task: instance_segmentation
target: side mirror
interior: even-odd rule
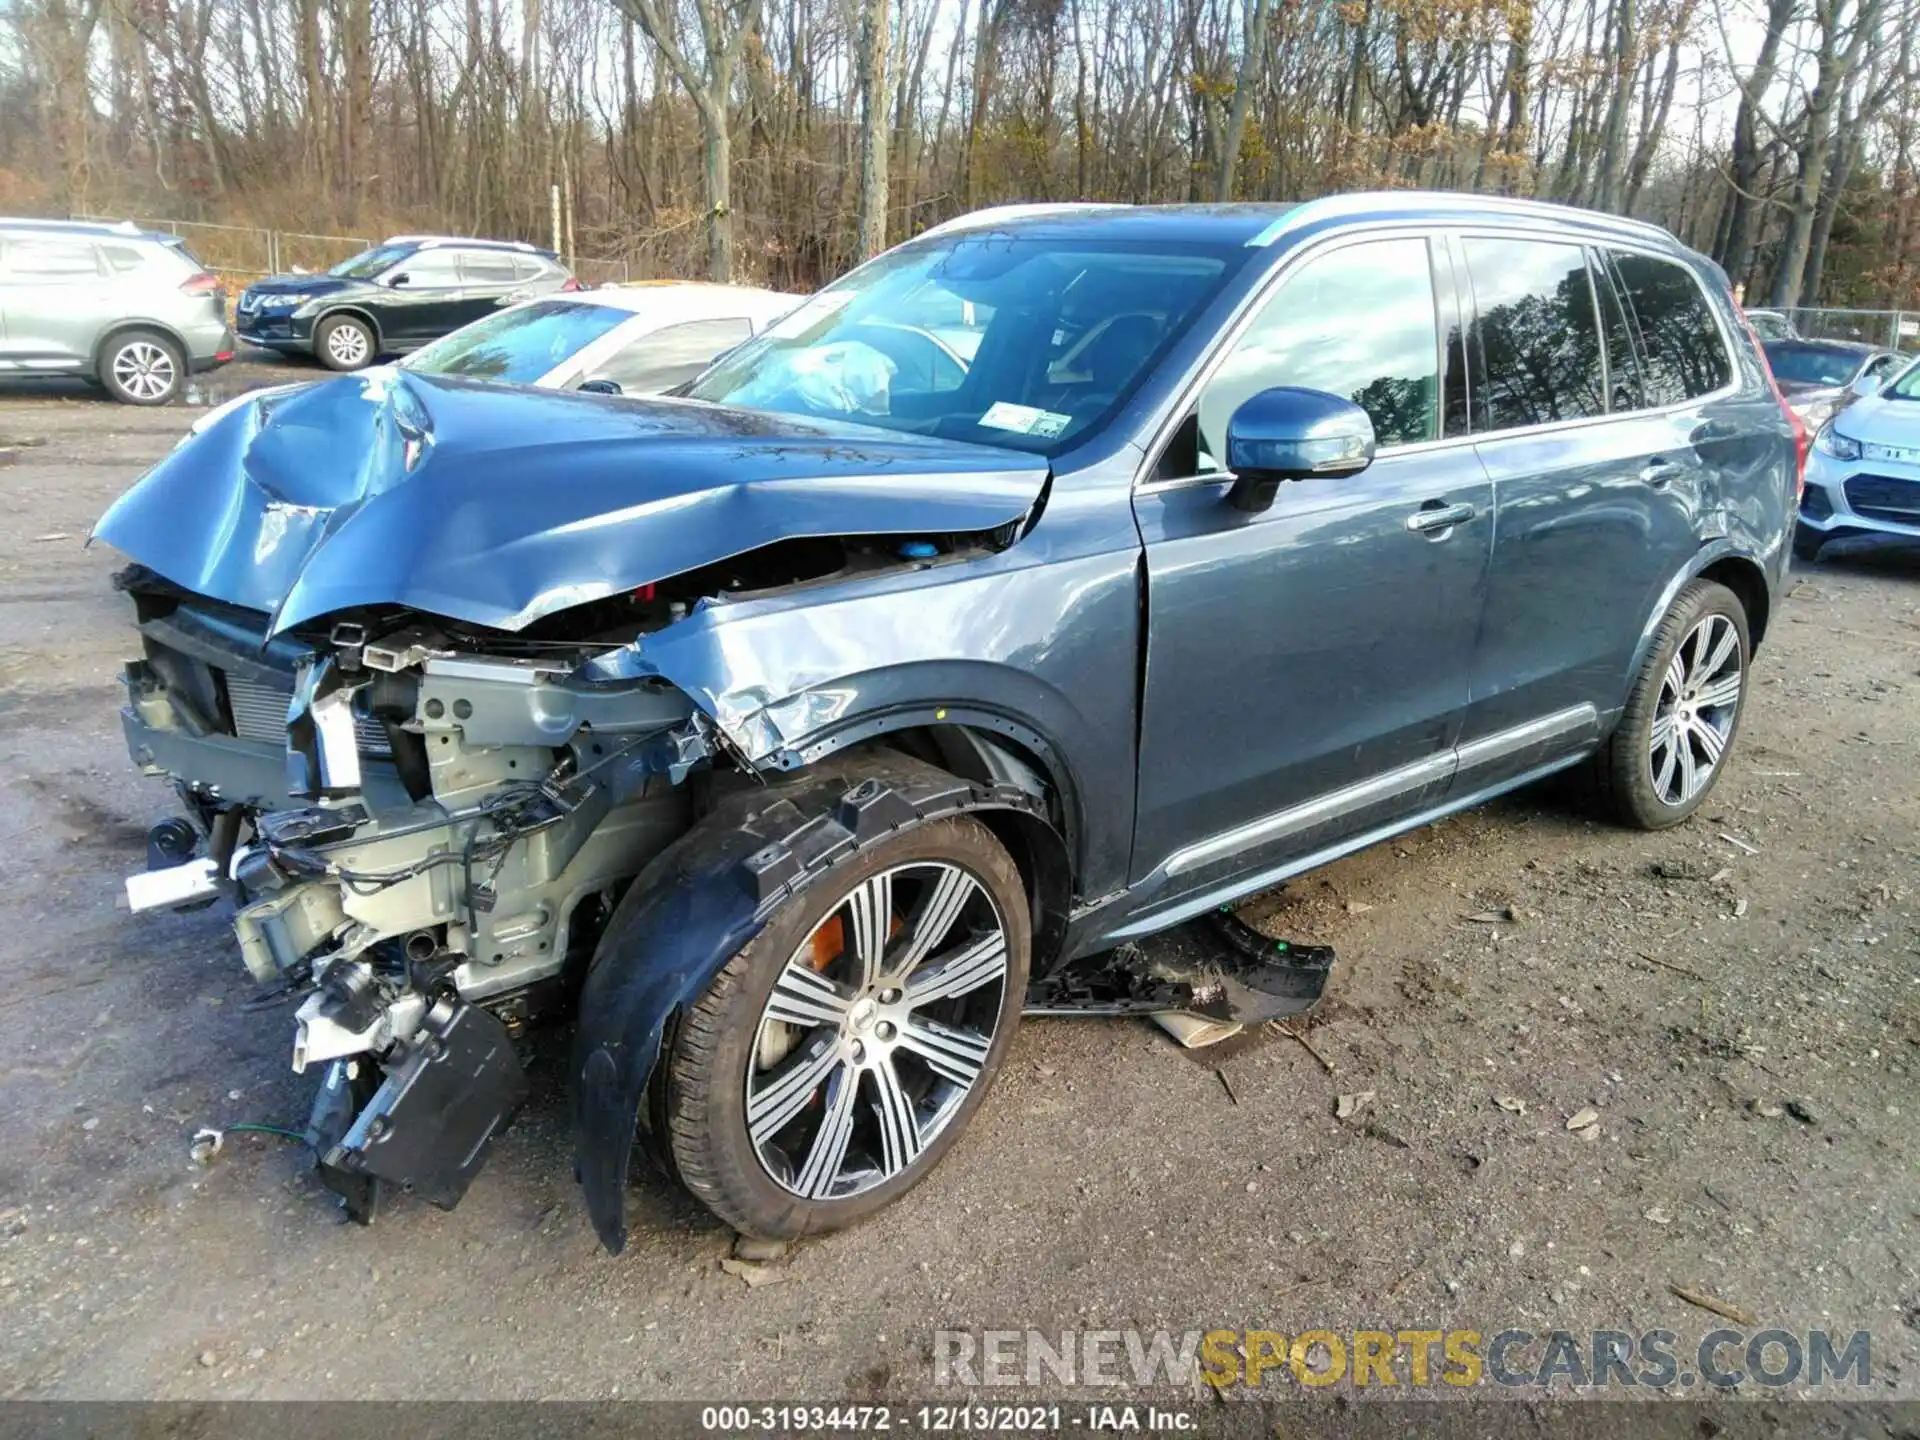
[[[405,287],[410,281],[410,277],[405,271],[389,277],[385,284],[392,288]]]
[[[1861,374],[1852,384],[1850,388],[1852,394],[1859,398],[1869,398],[1879,393],[1883,383],[1883,377],[1876,374]]]
[[[1227,499],[1236,509],[1255,514],[1271,507],[1280,482],[1322,476],[1353,474],[1368,467],[1376,452],[1376,438],[1370,418],[1358,405],[1326,392],[1293,387],[1279,387],[1260,392],[1243,402],[1228,421],[1226,468],[1236,477]]]
[[[579,392],[616,396],[623,393],[619,383],[609,378],[597,377],[585,380],[578,387]]]

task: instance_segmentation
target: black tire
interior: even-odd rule
[[[155,330],[135,329],[114,334],[102,346],[98,354],[97,381],[110,396],[121,403],[144,406],[166,405],[179,396],[187,380],[187,361],[181,347],[168,336]]]
[[[1594,792],[1613,819],[1634,828],[1655,831],[1678,825],[1699,808],[1724,772],[1744,710],[1751,648],[1746,611],[1732,591],[1715,582],[1698,578],[1685,586],[1658,627],[1617,726],[1592,761]],[[1700,709],[1671,743],[1695,765],[1706,753],[1696,725],[1712,724],[1719,745],[1702,781],[1689,790],[1691,775],[1663,780],[1654,736],[1656,722],[1672,716],[1672,677],[1683,646],[1703,645],[1725,633],[1716,625],[1706,629],[1715,616],[1729,625],[1737,643],[1738,686],[1730,707]],[[1718,689],[1725,679],[1719,679],[1701,689]]]
[[[354,315],[340,314],[325,316],[314,328],[314,354],[323,366],[339,372],[352,372],[364,368],[377,358],[378,342],[371,325]]]
[[[1792,554],[1795,561],[1804,564],[1811,564],[1816,561],[1829,536],[1825,533],[1804,525],[1796,525],[1792,543]]]
[[[1030,948],[1030,922],[1021,874],[991,831],[974,818],[956,815],[887,838],[789,901],[758,936],[728,962],[701,997],[683,1014],[664,1055],[662,1109],[672,1170],[694,1196],[740,1233],[781,1241],[831,1231],[859,1222],[898,1198],[933,1170],[957,1139],[988,1090],[1016,1030],[1025,994]],[[996,918],[1005,940],[1005,969],[998,998],[977,990],[971,1002],[994,1016],[991,1043],[970,1088],[950,1097],[951,1108],[914,1158],[895,1170],[892,1158],[878,1159],[884,1121],[878,1084],[853,1067],[834,1068],[777,1134],[813,1132],[809,1163],[841,1085],[846,1087],[849,1140],[840,1149],[849,1160],[864,1155],[878,1179],[846,1196],[806,1197],[775,1178],[748,1127],[748,1089],[764,1054],[765,1028],[781,1024],[765,1013],[777,985],[801,956],[818,954],[817,927],[860,923],[849,907],[867,881],[943,870],[961,871],[976,883],[966,914]],[[802,1069],[810,1046],[858,1045],[843,1028],[826,1025],[801,1038],[779,1063]],[[899,1090],[911,1090],[920,1062],[911,1054],[897,1071],[892,1056],[908,1049],[903,1040],[883,1061]],[[915,919],[895,913],[887,928],[889,965],[900,961],[900,937],[916,933]],[[945,1081],[927,1069],[924,1091],[910,1103],[917,1138],[921,1112]],[[827,1183],[843,1175],[845,1161],[835,1160]],[[827,974],[821,962],[809,959],[809,968]],[[992,911],[974,909],[984,895]],[[884,988],[878,998],[905,992]]]

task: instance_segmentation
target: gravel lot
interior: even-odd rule
[[[0,396],[0,844],[13,879],[0,903],[0,1397],[927,1397],[935,1327],[1138,1327],[1668,1329],[1694,1339],[1724,1322],[1670,1292],[1678,1282],[1789,1330],[1872,1331],[1873,1396],[1920,1400],[1920,938],[1920,549],[1838,549],[1798,577],[1763,649],[1733,766],[1706,810],[1678,832],[1648,837],[1592,824],[1556,791],[1532,792],[1379,847],[1255,902],[1274,933],[1335,944],[1342,958],[1305,1043],[1270,1030],[1194,1055],[1142,1022],[1032,1021],[996,1088],[944,1168],[876,1223],[804,1246],[757,1288],[720,1268],[731,1237],[659,1180],[636,1178],[629,1254],[602,1255],[574,1195],[559,1067],[542,1066],[533,1103],[456,1213],[401,1205],[370,1230],[343,1226],[292,1144],[235,1133],[209,1168],[188,1161],[195,1128],[249,1121],[303,1125],[308,1085],[288,1072],[289,1011],[249,1012],[252,991],[219,913],[132,918],[119,890],[167,796],[133,773],[119,737],[115,672],[132,643],[109,552],[81,548],[93,520],[187,425],[188,408],[141,412],[53,385]],[[237,364],[203,387],[217,398],[288,371]],[[1337,1096],[1374,1095],[1343,1121]]]

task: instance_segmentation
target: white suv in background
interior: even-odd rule
[[[1915,362],[1877,387],[1863,380],[1855,389],[1866,392],[1837,413],[1816,435],[1809,459],[1794,545],[1797,559],[1812,560],[1827,540],[1876,532],[1920,540],[1920,362]]]

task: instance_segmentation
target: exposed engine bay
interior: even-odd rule
[[[511,1046],[537,1020],[570,1013],[586,962],[625,884],[694,821],[715,771],[734,768],[714,724],[663,678],[602,674],[598,662],[710,600],[788,587],[966,551],[947,541],[792,541],[548,619],[514,635],[394,609],[268,637],[266,615],[194,596],[138,565],[117,577],[134,602],[145,653],[126,665],[128,748],[147,773],[170,778],[185,812],[150,835],[150,872],[128,880],[134,909],[230,900],[243,961],[262,985],[300,993],[291,1057],[294,1070],[325,1072],[310,1134],[326,1177],[358,1219],[371,1218],[383,1181],[448,1206],[459,1200],[489,1138],[509,1119],[525,1088]],[[401,1109],[435,1113],[431,1142],[399,1123]]]

